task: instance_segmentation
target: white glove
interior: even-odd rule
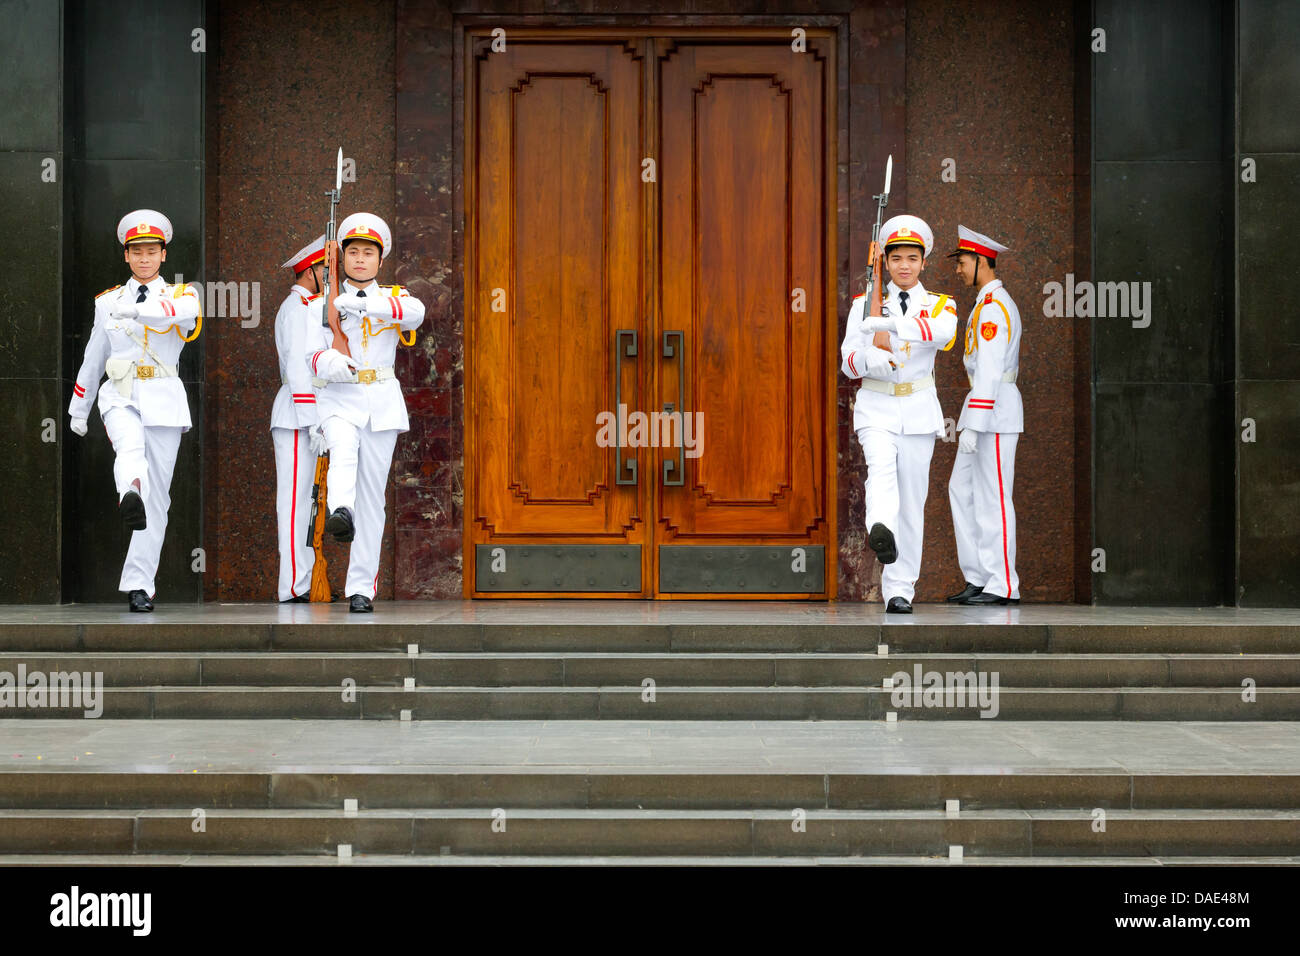
[[[977,451],[977,434],[969,428],[961,431],[959,435],[959,453],[972,454]]]
[[[112,314],[113,319],[128,320],[136,319],[139,314],[138,307],[133,303],[122,303],[116,307]]]
[[[368,297],[363,297],[352,294],[343,293],[336,297],[333,303],[336,309],[341,312],[350,312],[359,315],[363,315],[367,313],[366,303],[368,302]]]
[[[869,332],[881,331],[896,332],[897,328],[895,319],[891,317],[872,316],[867,318],[865,325],[865,330]]]
[[[317,368],[320,373],[320,377],[335,383],[351,382],[355,380],[355,370],[359,364],[354,359],[334,349],[328,349],[320,357],[317,362]]]
[[[319,426],[309,431],[309,440],[310,452],[312,457],[319,457],[325,453],[327,449],[325,437],[323,431]]]
[[[87,433],[87,418],[71,418],[70,429],[77,435],[84,437]]]
[[[149,298],[143,302],[131,307],[134,313],[142,319],[146,318],[151,319],[158,319],[167,318],[168,316],[160,299],[156,298]]]
[[[875,378],[885,377],[892,372],[892,354],[875,346],[869,346],[860,352],[866,364],[865,369],[867,376]]]

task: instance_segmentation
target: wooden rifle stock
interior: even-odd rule
[[[315,554],[310,589],[310,601],[314,603],[330,603],[333,599],[328,577],[328,566],[323,551],[323,541],[324,529],[328,511],[326,494],[328,462],[328,453],[317,458],[315,477],[312,496],[312,508],[310,526],[310,542]]]

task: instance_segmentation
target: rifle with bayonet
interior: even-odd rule
[[[864,314],[867,317],[882,315],[883,261],[883,251],[879,242],[884,210],[888,202],[892,177],[892,153],[887,160],[884,188],[881,194],[874,196],[878,203],[877,216],[873,229],[868,254],[868,264],[866,293],[867,297],[867,309]],[[873,345],[891,352],[890,333],[878,330],[873,337]]]
[[[324,280],[326,299],[324,314],[324,324],[330,328],[332,336],[332,347],[344,355],[351,356],[346,335],[341,330],[338,311],[334,303],[339,294],[339,283],[338,250],[336,226],[336,211],[341,195],[343,156],[341,146],[337,154],[335,187],[326,193],[330,200],[329,220],[326,233]]]
[[[330,202],[329,218],[326,234],[323,290],[326,298],[322,323],[330,329],[333,349],[350,356],[347,337],[341,330],[338,311],[334,304],[339,292],[339,277],[336,213],[341,194],[342,176],[342,150],[340,146],[336,161],[336,176],[334,188],[326,193]],[[324,527],[328,512],[326,493],[329,456],[327,451],[317,457],[307,544],[314,549],[314,560],[310,592],[310,601],[328,603],[333,600],[327,573],[328,567],[323,550]]]

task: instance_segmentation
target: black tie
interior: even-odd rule
[[[365,291],[363,289],[359,289],[356,293],[358,297],[365,297],[366,295]]]
[[[144,302],[147,296],[148,291],[148,287],[142,284],[139,288],[138,296],[136,302],[139,303]]]
[[[899,296],[902,315],[905,316],[907,311],[907,302],[909,297],[909,293],[905,291],[900,291]]]

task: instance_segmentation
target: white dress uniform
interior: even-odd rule
[[[330,457],[327,493],[329,512],[346,507],[354,513],[355,534],[351,547],[345,593],[373,599],[376,591],[386,510],[385,493],[397,435],[410,427],[401,387],[393,371],[400,335],[411,333],[423,323],[425,305],[400,286],[381,286],[373,280],[359,287],[346,279],[340,286],[340,295],[364,295],[364,312],[340,310],[340,324],[358,371],[347,381],[329,381],[323,372],[340,354],[332,349],[330,329],[324,324],[325,296],[312,297],[309,303],[309,341],[306,361],[317,389],[317,411]],[[385,223],[371,214],[355,214],[344,219],[338,231],[340,247],[352,236],[381,239],[384,257],[392,246]]]
[[[882,568],[882,596],[886,603],[894,596],[912,600],[922,558],[924,506],[928,491],[928,475],[935,437],[944,435],[944,421],[934,384],[934,358],[954,344],[958,320],[950,297],[925,290],[919,282],[903,291],[891,280],[884,291],[882,311],[897,324],[890,334],[892,354],[873,347],[866,296],[856,297],[849,312],[845,337],[841,346],[843,373],[862,382],[854,403],[854,429],[863,448],[868,471],[865,487],[866,528],[880,523],[894,532],[898,559]],[[928,227],[916,217],[900,216],[887,221],[881,229],[881,245],[897,244],[899,226],[915,234],[928,235]],[[928,254],[929,243],[915,242]]]
[[[1015,514],[1012,497],[1015,452],[1023,424],[1023,400],[1017,386],[1021,321],[1016,305],[998,279],[982,285],[966,326],[963,362],[971,385],[958,422],[958,431],[970,429],[977,436],[975,454],[957,454],[948,488],[960,565],[966,581],[997,597],[1019,599],[1019,583],[1015,568]],[[993,258],[1006,248],[972,232],[980,240],[973,249],[964,229],[960,251],[977,251]]]
[[[301,285],[295,284],[277,311],[274,334],[282,385],[274,400],[271,417],[271,429],[277,476],[277,519],[279,562],[278,600],[285,601],[309,594],[315,553],[308,540],[316,459],[310,453],[310,430],[318,421],[316,399],[310,372],[301,359],[308,346],[310,319],[308,305],[313,292]],[[299,276],[325,258],[325,239],[323,235],[283,264]]]
[[[121,592],[141,590],[151,599],[155,592],[155,577],[165,533],[170,502],[170,486],[181,435],[192,426],[185,389],[178,375],[179,357],[186,341],[196,336],[201,322],[201,301],[189,284],[170,285],[157,275],[143,287],[135,278],[96,297],[92,330],[75,384],[68,415],[83,427],[95,398],[115,455],[114,478],[120,501],[137,480],[145,507],[146,527],[132,534],[119,585]],[[166,217],[149,209],[131,212],[119,223],[118,237],[124,246],[135,241],[170,242],[173,229]],[[110,381],[100,388],[106,372]]]

